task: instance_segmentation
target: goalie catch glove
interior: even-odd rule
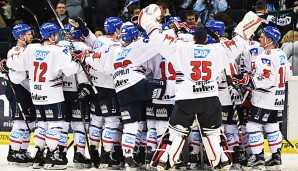
[[[6,59],[2,59],[0,62],[0,72],[3,73],[8,73],[9,68],[8,68],[6,64],[7,60]]]
[[[262,20],[261,18],[256,15],[256,14],[251,11],[249,11],[244,17],[242,21],[238,24],[234,32],[241,36],[242,37],[247,40],[252,36],[260,24],[261,24]]]
[[[89,36],[89,30],[86,23],[79,17],[74,17],[76,18],[69,18],[68,22],[73,26],[76,28],[78,28],[82,33],[85,37]]]
[[[148,35],[155,29],[160,29],[161,31],[161,25],[159,22],[161,19],[161,12],[159,6],[158,6],[155,4],[150,4],[150,5],[144,8],[140,13],[138,18],[138,22],[141,26],[144,30],[145,29]]]

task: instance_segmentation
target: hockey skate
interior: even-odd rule
[[[11,146],[9,146],[9,150],[8,154],[7,159],[9,165],[15,165],[27,167],[28,165],[28,163],[26,162],[28,162],[24,157],[20,151],[16,151],[11,149]]]
[[[122,169],[123,167],[124,169],[124,159],[122,150],[121,146],[114,146],[114,152],[112,152],[111,157],[111,161],[110,165],[111,164],[113,169],[118,169],[116,170],[120,169],[121,165],[122,167],[121,162],[123,165]]]
[[[281,153],[279,148],[277,152],[272,154],[270,159],[269,160],[265,162],[265,166],[267,170],[281,170],[280,167],[282,163],[281,158]]]
[[[235,146],[233,149],[234,152],[230,153],[232,154],[233,163],[231,169],[233,170],[237,170],[241,169],[240,161],[240,157],[241,153],[240,152],[240,148],[239,146]]]
[[[47,150],[47,154],[46,156],[44,169],[47,170],[65,170],[67,168],[67,164],[66,155],[65,156],[62,150],[62,152],[57,149],[53,151],[50,151],[50,149]]]
[[[246,166],[243,167],[244,170],[265,170],[264,163],[265,165],[265,160],[263,152],[259,153],[261,154],[252,154],[249,158]]]
[[[139,151],[136,158],[138,159],[138,162],[141,169],[144,168],[146,168],[145,160],[146,156],[146,151],[145,147],[139,147]]]
[[[75,167],[79,169],[90,168],[91,168],[92,164],[90,159],[86,158],[87,157],[83,154],[79,152],[77,152],[77,148],[78,147],[74,146],[74,152],[75,152],[73,160],[74,164]]]
[[[93,163],[95,168],[98,168],[100,164],[100,160],[99,153],[95,146],[93,145],[90,146],[91,155],[90,153],[92,163]]]
[[[193,152],[191,152],[189,158],[189,164],[190,162],[189,169],[192,170],[196,170],[200,168],[199,165],[199,161],[198,154],[196,154]]]
[[[130,151],[132,150],[126,150],[125,153],[125,170],[128,171],[137,170],[139,166],[138,165],[138,164],[133,157],[134,156],[132,152]]]
[[[110,152],[106,152],[105,150],[102,150],[100,161],[99,169],[109,168],[107,167],[111,166]]]
[[[35,156],[33,159],[33,169],[39,169],[44,166],[45,162],[45,159],[43,154],[44,152],[44,150],[41,150],[41,148],[37,146],[35,148],[36,151]]]
[[[28,166],[33,166],[33,158],[31,156],[30,152],[26,151],[28,150],[22,149],[21,148],[20,152],[24,159],[28,162]]]
[[[148,146],[147,145],[146,151],[145,162],[146,166],[146,170],[149,170],[151,168],[150,165],[150,161],[151,161],[154,154],[153,150],[152,152],[152,147]]]

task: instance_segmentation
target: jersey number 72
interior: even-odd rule
[[[47,70],[47,63],[43,62],[39,63],[41,62],[36,62],[35,60],[34,64],[34,68],[35,66],[34,71],[34,79],[33,79],[35,83],[36,81],[39,82],[45,82],[46,78],[44,77],[43,77]],[[41,70],[38,77],[38,80],[37,79],[37,71],[40,69]]]

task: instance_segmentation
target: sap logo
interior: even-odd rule
[[[258,54],[258,48],[253,48],[249,50],[250,54],[253,56],[257,56]]]
[[[156,139],[157,135],[157,132],[151,132],[149,136],[150,139]]]
[[[198,134],[194,134],[193,137],[193,141],[200,141],[200,135]]]
[[[29,132],[25,132],[23,135],[24,140],[25,139],[30,137],[30,136]]]
[[[48,55],[50,51],[46,51],[36,50],[36,60],[41,61]]]
[[[118,53],[118,58],[115,60],[118,61],[123,60],[125,58],[132,48],[127,48],[129,49],[124,49],[123,51]]]
[[[100,106],[102,114],[107,113],[108,113],[108,109],[106,105],[102,105]]]
[[[53,136],[59,135],[61,132],[62,131],[56,130],[49,130],[45,133],[48,135]]]
[[[233,140],[233,134],[226,134],[227,142],[232,142]]]
[[[68,139],[68,137],[66,136],[60,136],[59,142],[62,143],[66,143]]]
[[[253,136],[249,136],[249,140],[250,144],[260,142],[262,136],[260,133],[259,135]]]
[[[132,137],[128,136],[126,136],[124,142],[130,144],[134,144],[135,142],[135,137],[130,136]]]
[[[22,137],[23,135],[23,134],[18,132],[12,131],[14,132],[11,132],[10,136],[13,138],[17,139],[18,138]]]
[[[270,135],[268,136],[268,140],[269,144],[271,142],[276,142],[280,135],[279,131],[278,133],[272,134],[274,135]]]
[[[269,59],[265,58],[261,58],[262,63],[268,66],[271,66],[271,61]]]
[[[116,133],[117,132],[114,132],[106,131],[104,135],[104,138],[111,139],[113,139],[115,137]]]
[[[93,130],[91,135],[94,137],[98,137],[99,138],[101,134],[101,131],[99,130]]]
[[[42,129],[38,132],[38,136],[39,135],[45,136],[46,135],[46,131],[43,129]]]
[[[86,143],[86,137],[84,136],[80,136],[79,139],[79,143],[84,144]]]
[[[286,65],[285,64],[286,57],[283,55],[281,55],[279,56],[280,60],[280,65],[282,66]]]
[[[194,49],[194,57],[197,58],[204,58],[210,53],[210,49]]]
[[[96,49],[101,47],[105,44],[103,42],[99,41],[94,45],[94,49]]]

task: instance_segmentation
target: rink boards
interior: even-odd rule
[[[284,140],[282,144],[282,153],[285,154],[297,154],[291,146]],[[8,145],[9,143],[9,133],[11,132],[0,132],[0,145]],[[298,148],[298,140],[290,140],[293,145],[297,148]],[[268,143],[266,139],[265,141],[265,152],[270,152],[268,145]],[[68,134],[69,138],[68,143],[69,145],[73,139],[73,134]],[[30,145],[34,145],[33,134],[32,132],[31,136]]]

